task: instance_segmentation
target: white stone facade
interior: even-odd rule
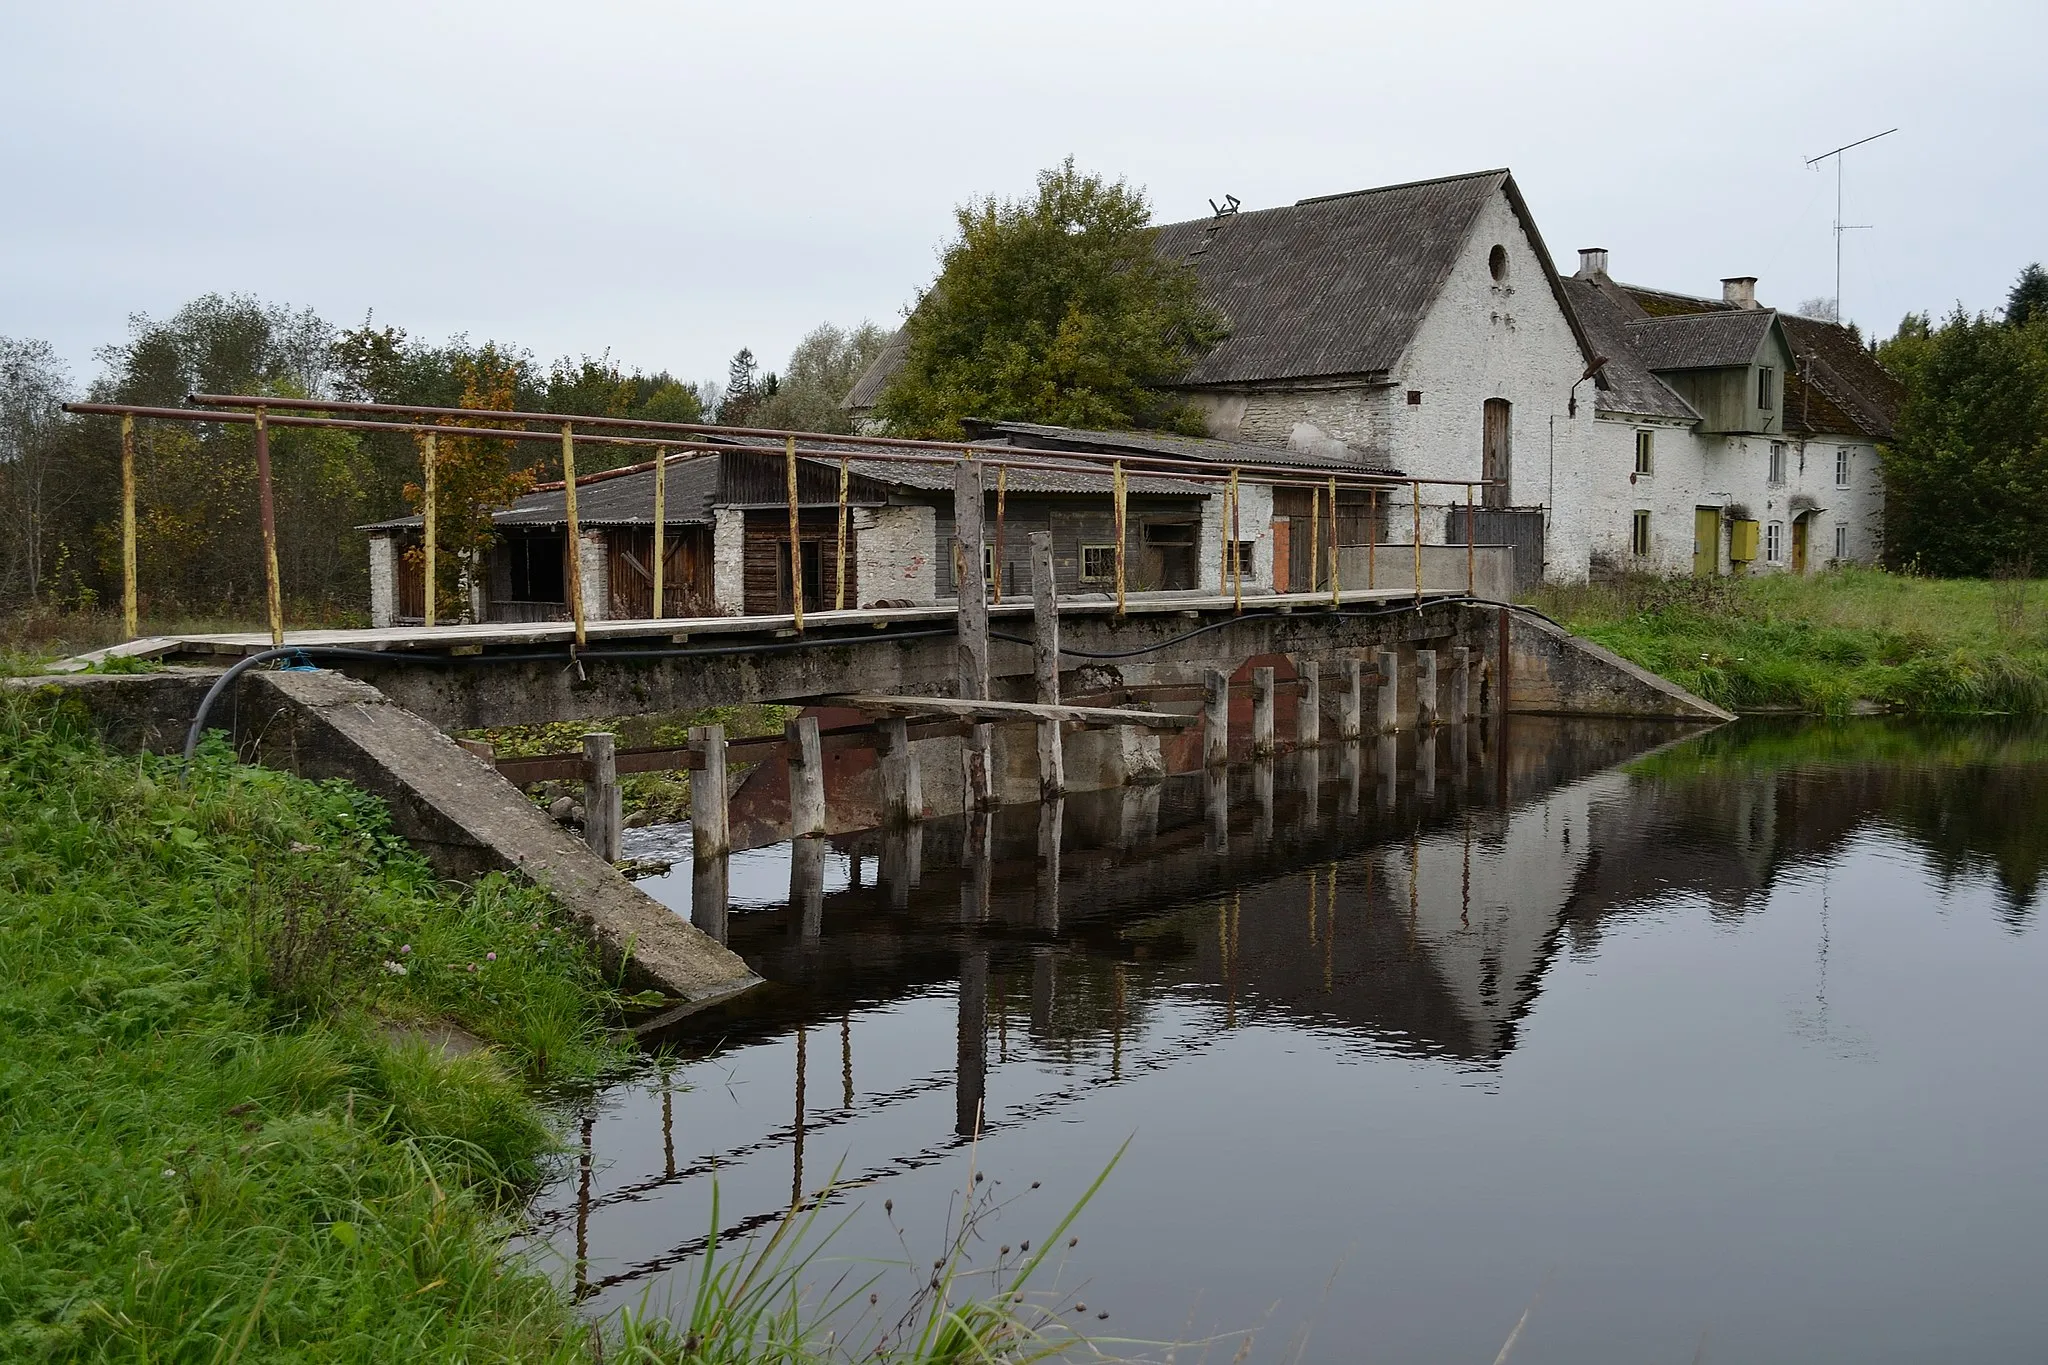
[[[580,531],[577,550],[583,612],[586,621],[607,620],[609,603],[608,543],[604,531]]]
[[[390,535],[371,535],[368,540],[371,627],[375,629],[388,629],[396,622],[396,589],[397,551],[394,537]]]
[[[714,510],[713,547],[713,596],[716,609],[721,615],[743,615],[745,608],[744,540],[745,536],[745,512],[739,508],[719,507]]]
[[[1237,535],[1241,542],[1251,542],[1251,558],[1240,565],[1244,592],[1267,592],[1273,580],[1275,544],[1272,529],[1272,487],[1240,478],[1238,493]],[[1204,593],[1217,591],[1219,583],[1228,583],[1224,573],[1225,526],[1227,491],[1220,485],[1217,491],[1203,501],[1198,543],[1196,588]]]
[[[929,506],[904,505],[855,510],[852,514],[856,537],[856,605],[864,606],[880,600],[907,601],[916,606],[936,603],[936,510]]]

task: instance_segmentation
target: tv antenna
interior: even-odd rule
[[[1848,224],[1843,221],[1843,153],[1899,131],[1896,127],[1866,137],[1808,159],[1805,163],[1808,168],[1817,169],[1820,163],[1833,157],[1837,164],[1837,210],[1833,226],[1835,242],[1835,283],[1834,300],[1835,322],[1842,323],[1844,315],[1841,286],[1842,238],[1845,231],[1867,229],[1873,226],[1869,224]]]

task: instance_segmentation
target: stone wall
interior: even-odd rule
[[[609,585],[608,540],[606,533],[600,530],[584,530],[579,532],[578,563],[581,580],[581,597],[586,621],[600,621],[609,617]]]
[[[368,539],[368,558],[371,626],[377,629],[390,628],[396,621],[396,589],[397,551],[394,537],[388,534],[376,534]]]
[[[856,605],[865,606],[881,600],[906,601],[916,606],[936,603],[936,510],[929,506],[905,505],[856,510],[852,513],[856,530]]]
[[[714,508],[713,553],[713,594],[715,607],[720,614],[743,615],[745,610],[745,514],[742,509],[731,507]]]

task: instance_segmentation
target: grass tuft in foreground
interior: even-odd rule
[[[1923,579],[1851,567],[1813,576],[1769,575],[1749,578],[1675,579],[1628,577],[1614,582],[1542,589],[1532,603],[1567,627],[1729,709],[1785,709],[1841,715],[1864,703],[1915,714],[2048,714],[2048,582]]]

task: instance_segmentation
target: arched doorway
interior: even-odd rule
[[[1493,508],[1506,508],[1509,504],[1509,480],[1511,476],[1511,402],[1501,398],[1489,398],[1484,402],[1482,434],[1483,477],[1489,481],[1484,491],[1484,505]]]

